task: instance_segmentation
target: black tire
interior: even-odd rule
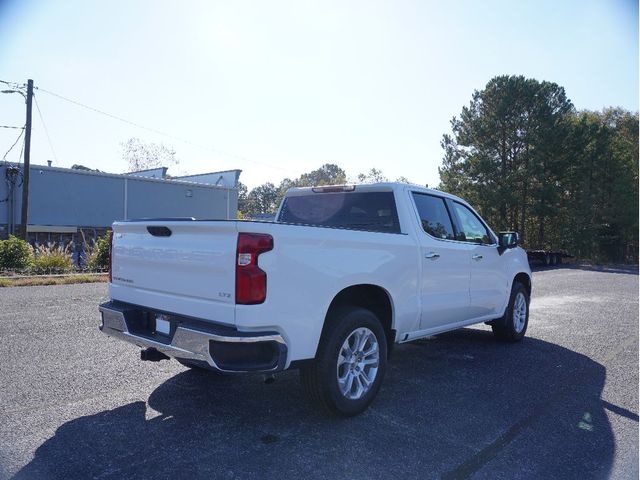
[[[387,354],[387,342],[384,330],[378,318],[369,310],[351,307],[341,309],[329,318],[319,345],[315,361],[300,371],[300,378],[307,397],[315,404],[327,412],[335,415],[347,417],[356,415],[367,409],[374,399],[380,388],[386,370]],[[355,335],[357,330],[363,328],[374,334],[378,347],[377,370],[370,386],[359,398],[349,398],[341,392],[338,382],[338,375],[340,371],[338,364],[338,357],[345,341]],[[341,368],[345,371],[350,368],[348,362],[345,362]],[[362,385],[359,374],[352,374],[358,376],[357,383]],[[364,345],[359,351],[365,350]]]
[[[496,338],[503,341],[514,342],[520,341],[525,335],[528,326],[529,312],[529,303],[530,301],[529,294],[525,286],[519,282],[514,282],[509,301],[504,317],[493,321],[491,324],[493,332]],[[521,324],[522,314],[518,315],[519,322],[514,315],[514,308],[516,308],[516,301],[521,293],[524,297],[526,311],[524,315],[524,324]]]

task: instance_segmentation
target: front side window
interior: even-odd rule
[[[458,240],[482,244],[492,244],[493,240],[488,230],[473,211],[472,211],[467,207],[457,202],[451,202],[456,217],[458,221],[458,234],[456,238]]]
[[[450,217],[443,198],[427,194],[413,193],[413,196],[424,231],[435,238],[454,240],[454,232]]]

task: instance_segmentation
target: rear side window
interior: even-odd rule
[[[452,240],[455,238],[452,223],[443,198],[426,194],[412,193],[424,231],[435,238]]]
[[[353,229],[379,232],[400,233],[400,229],[393,192],[346,192],[330,193],[312,193],[308,195],[286,197],[283,204],[278,220],[278,222]]]

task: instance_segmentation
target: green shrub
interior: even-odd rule
[[[10,235],[7,240],[0,240],[0,270],[22,270],[30,267],[33,261],[33,249],[27,242],[14,236]]]
[[[47,245],[49,246],[41,245],[35,251],[35,258],[33,262],[32,271],[35,274],[56,274],[67,273],[74,270],[74,266],[71,254],[69,253],[68,248],[64,248],[59,246]]]
[[[86,268],[92,270],[104,270],[108,268],[109,260],[109,232],[103,236],[98,238],[89,253],[86,263]]]

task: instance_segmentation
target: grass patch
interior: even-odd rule
[[[16,277],[8,277],[0,278],[0,287],[38,286],[49,285],[62,285],[82,283],[108,282],[108,274],[78,274],[76,275],[44,276]]]

